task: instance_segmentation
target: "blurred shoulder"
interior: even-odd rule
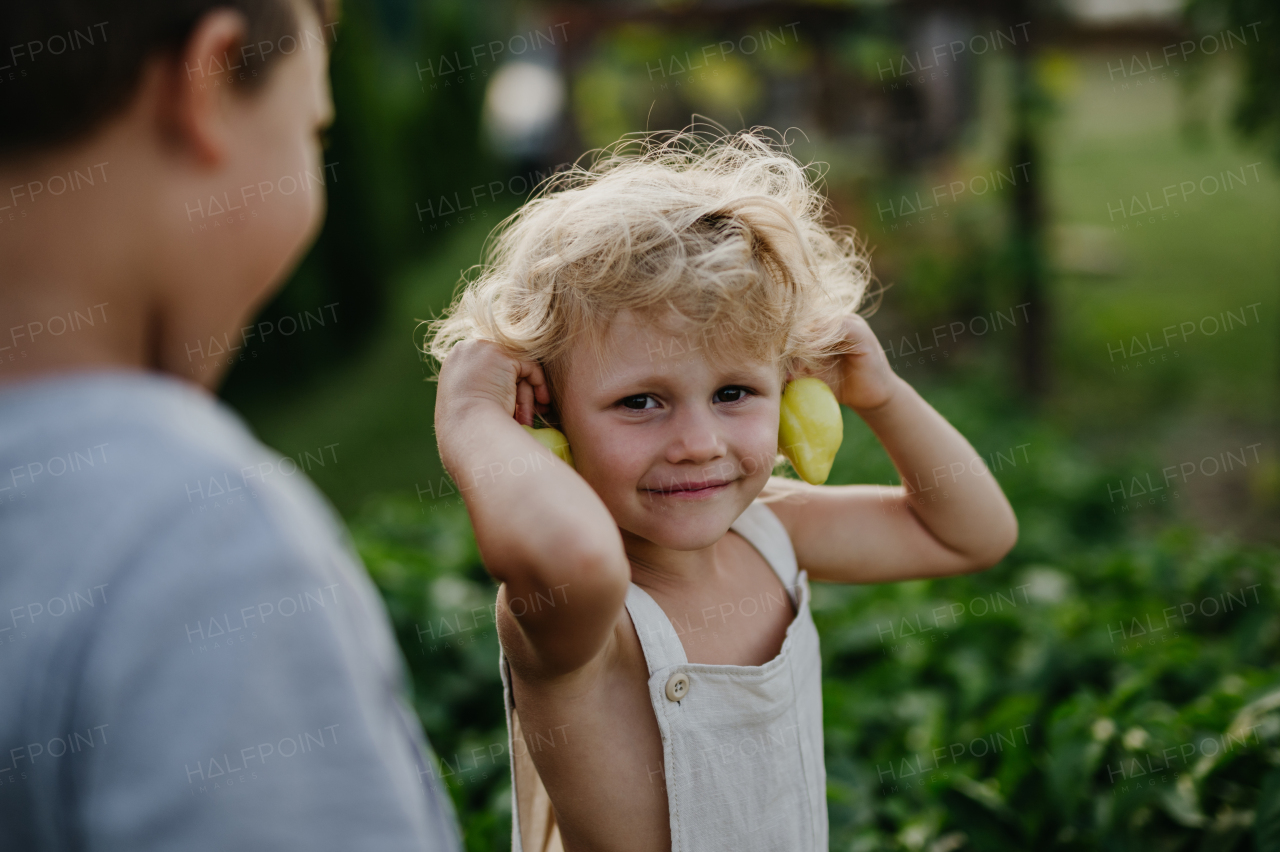
[[[9,534],[60,538],[63,552],[98,542],[100,547],[113,543],[119,554],[175,528],[198,533],[199,540],[212,542],[251,535],[272,537],[282,548],[307,550],[344,543],[337,515],[307,477],[298,460],[262,446],[234,411],[203,389],[173,377],[141,372],[108,371],[73,374],[0,390],[0,526]]]

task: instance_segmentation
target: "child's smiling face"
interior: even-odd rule
[[[674,332],[634,314],[621,313],[604,333],[605,360],[602,364],[584,347],[568,355],[557,400],[562,427],[572,448],[577,469],[605,503],[621,529],[664,548],[683,551],[700,549],[714,544],[759,493],[770,476],[777,448],[782,372],[779,362],[736,358],[718,364],[699,343],[697,333]]]

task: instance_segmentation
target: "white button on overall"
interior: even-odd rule
[[[668,699],[675,702],[682,700],[688,693],[690,684],[688,676],[682,673],[676,673],[671,676],[666,685],[665,689],[665,693]]]

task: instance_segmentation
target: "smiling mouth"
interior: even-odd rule
[[[714,481],[712,482],[703,482],[689,483],[679,487],[656,489],[642,489],[650,493],[662,495],[681,494],[695,494],[712,491],[727,485],[730,481]]]

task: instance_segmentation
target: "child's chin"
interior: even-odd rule
[[[727,526],[717,534],[698,536],[664,537],[664,540],[653,542],[666,550],[680,552],[689,552],[703,550],[712,546],[729,530]]]
[[[737,515],[725,507],[700,506],[695,509],[691,507],[677,513],[664,513],[647,525],[653,534],[645,537],[656,545],[670,550],[683,551],[699,550],[713,545],[726,534]]]

